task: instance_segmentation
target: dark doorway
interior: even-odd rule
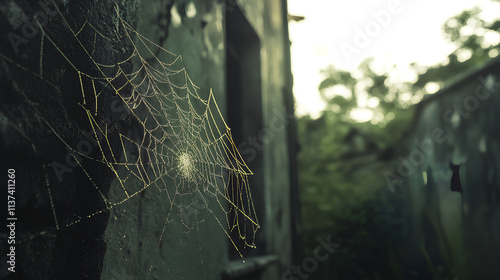
[[[259,142],[258,137],[263,128],[262,114],[260,41],[257,34],[242,12],[237,6],[230,10],[226,10],[226,52],[228,121],[234,141],[241,155],[254,175],[249,177],[248,181],[251,191],[252,198],[260,224],[264,224],[264,208],[263,155],[263,144]],[[255,238],[256,249],[245,248],[245,243],[241,240],[239,231],[234,228],[230,233],[232,239],[245,257],[265,254],[265,243],[263,230],[259,229]],[[230,259],[236,259],[240,258],[239,252],[230,243]],[[247,237],[253,238],[251,226],[247,224],[245,233]],[[235,194],[234,186],[228,192]],[[240,224],[240,229],[244,230],[245,226]],[[240,223],[245,219],[238,219]]]

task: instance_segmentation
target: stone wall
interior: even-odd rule
[[[234,1],[198,0],[88,1],[46,0],[41,4],[25,1],[5,1],[0,5],[1,23],[0,55],[1,111],[2,171],[15,167],[18,176],[16,197],[17,216],[16,275],[6,273],[6,255],[1,255],[2,269],[1,276],[10,279],[217,279],[236,263],[253,264],[253,279],[278,279],[283,271],[290,267],[292,250],[291,173],[295,155],[291,155],[289,125],[292,121],[291,88],[285,1],[238,1],[238,7]],[[99,112],[99,120],[107,125],[109,153],[123,161],[141,160],[137,154],[122,150],[123,140],[116,131],[133,139],[140,139],[143,127],[127,114],[117,114],[113,104],[120,100],[113,90],[97,80],[87,79],[83,72],[93,76],[105,75],[89,58],[112,65],[124,60],[120,67],[130,72],[138,65],[126,59],[134,53],[134,46],[126,40],[109,40],[120,35],[121,19],[160,47],[182,56],[182,62],[203,99],[208,99],[211,89],[224,117],[230,110],[228,103],[226,57],[226,14],[239,8],[258,36],[260,64],[259,74],[261,101],[254,104],[261,107],[262,123],[255,135],[242,135],[248,149],[253,149],[262,155],[262,161],[254,172],[260,183],[250,187],[255,194],[261,228],[257,231],[258,249],[240,249],[248,259],[230,258],[232,244],[227,220],[230,216],[223,212],[229,205],[228,201],[216,199],[208,206],[196,210],[194,228],[186,228],[186,220],[168,220],[181,214],[174,211],[162,192],[154,186],[129,199],[110,208],[106,201],[118,201],[123,194],[123,189],[141,187],[136,180],[116,180],[115,170],[91,160],[102,157],[102,147],[91,146],[88,157],[72,156],[93,128],[82,108]],[[98,102],[82,93],[82,86],[86,90],[96,88],[100,93]],[[2,252],[6,251],[6,233],[2,232]],[[151,64],[158,67],[152,55],[146,57]],[[260,266],[263,255],[270,261]],[[152,175],[150,170],[145,170],[143,176]],[[243,154],[250,166],[252,159]],[[40,11],[46,11],[46,22]],[[252,123],[251,115],[244,122]],[[84,52],[82,46],[93,53]],[[36,14],[39,22],[33,20]]]
[[[452,85],[425,99],[417,107],[413,136],[410,137],[408,155],[401,160],[399,174],[409,192],[412,250],[409,255],[414,267],[432,267],[437,273],[439,265],[460,279],[497,279],[499,274],[496,262],[500,257],[500,226],[498,222],[500,217],[500,167],[498,163],[500,159],[500,132],[496,121],[499,117],[500,93],[500,74],[498,70],[499,62],[494,61],[461,77]]]

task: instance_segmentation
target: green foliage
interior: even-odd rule
[[[488,22],[480,18],[481,9],[477,7],[464,11],[460,14],[448,19],[443,26],[443,31],[447,39],[456,46],[456,50],[449,54],[447,61],[429,68],[420,74],[417,81],[413,86],[414,91],[425,90],[424,87],[430,82],[439,82],[444,85],[454,82],[459,75],[473,68],[481,65],[492,58],[497,57],[500,51],[500,41],[494,39],[500,35],[500,20]],[[422,68],[414,63],[414,69]]]
[[[492,34],[499,35],[500,21],[486,22],[480,18],[480,9],[474,8],[449,19],[443,27],[446,38],[456,45],[457,49],[448,56],[447,62],[431,67],[424,67],[417,64],[412,65],[418,77],[417,82],[393,81],[388,72],[380,73],[373,70],[373,59],[368,59],[360,64],[359,69],[351,73],[331,66],[321,72],[324,78],[318,88],[327,108],[317,120],[305,115],[297,120],[298,135],[302,150],[298,155],[300,192],[303,210],[304,238],[307,254],[311,256],[316,245],[316,237],[331,234],[336,242],[341,244],[337,255],[320,269],[322,275],[329,275],[329,279],[440,279],[451,276],[445,268],[430,264],[420,272],[404,267],[405,246],[403,241],[406,230],[405,217],[406,192],[400,189],[393,193],[388,190],[383,173],[396,169],[397,156],[401,154],[401,145],[409,132],[413,115],[413,103],[428,94],[427,84],[433,82],[442,87],[467,70],[484,63],[498,54],[500,41],[491,43]],[[371,121],[360,122],[352,112],[360,108],[371,110],[374,117]],[[362,99],[376,101],[378,106],[360,106]]]
[[[401,211],[395,208],[395,204],[381,201],[386,198],[379,193],[388,193],[383,173],[394,169],[393,155],[386,160],[382,158],[383,151],[392,154],[391,146],[400,141],[402,128],[409,122],[411,114],[402,114],[387,124],[385,128],[369,123],[357,123],[339,120],[336,113],[327,111],[318,119],[303,117],[298,120],[298,129],[301,146],[299,157],[299,180],[300,184],[306,247],[308,255],[312,255],[316,245],[316,237],[333,234],[333,240],[343,245],[332,259],[335,263],[322,268],[324,274],[335,275],[334,279],[375,279],[376,274],[385,275],[392,270],[387,267],[390,262],[384,263],[391,256],[387,248],[395,237],[386,234],[400,227]],[[395,279],[383,277],[379,279]],[[374,262],[377,258],[381,261]],[[402,233],[399,229],[396,233]]]

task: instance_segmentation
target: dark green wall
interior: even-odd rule
[[[31,1],[3,1],[0,5],[0,89],[0,129],[2,173],[9,168],[16,168],[18,179],[16,196],[17,218],[17,271],[15,276],[6,274],[5,253],[1,257],[1,276],[12,279],[219,279],[224,271],[243,263],[241,259],[230,260],[231,243],[225,232],[228,222],[222,209],[228,209],[228,201],[212,200],[210,215],[204,207],[196,227],[187,231],[180,218],[168,221],[168,217],[178,218],[181,210],[172,208],[165,195],[154,186],[108,211],[104,198],[117,202],[123,195],[121,183],[108,167],[90,158],[99,159],[103,153],[94,145],[89,155],[69,169],[61,169],[55,162],[67,167],[72,149],[88,139],[86,133],[92,128],[82,107],[83,98],[77,69],[94,76],[102,75],[67,27],[78,30],[86,19],[93,29],[87,25],[77,35],[85,48],[94,50],[91,55],[97,61],[113,65],[117,62],[126,60],[133,52],[133,45],[126,40],[110,40],[95,35],[94,29],[109,39],[120,35],[121,23],[115,11],[138,32],[165,49],[181,55],[188,75],[199,88],[198,92],[205,100],[212,89],[224,117],[228,111],[226,85],[226,9],[235,9],[234,2],[229,1],[227,5],[215,0],[71,1],[55,1],[66,21],[50,6],[53,16],[37,31],[13,48],[7,33],[23,35],[24,23],[44,8]],[[242,12],[259,38],[261,101],[254,104],[261,107],[262,128],[254,135],[246,135],[257,139],[257,144],[249,147],[262,153],[262,163],[256,171],[261,183],[250,188],[259,195],[256,203],[262,224],[256,238],[262,241],[257,256],[252,249],[241,249],[245,256],[254,256],[245,262],[245,266],[256,267],[260,256],[267,255],[271,261],[257,271],[259,279],[279,279],[282,272],[292,266],[291,183],[292,157],[288,144],[290,137],[288,126],[291,116],[284,100],[291,99],[288,39],[283,1],[238,1]],[[121,101],[111,88],[83,77],[82,83],[87,92],[94,87],[102,91],[97,104],[98,120],[108,125],[110,151],[118,158],[139,159],[132,149],[124,154],[118,132],[133,139],[140,139],[142,126],[123,110],[115,110],[114,104]],[[138,65],[128,61],[120,66],[130,73]],[[125,188],[141,188],[139,183],[131,179],[125,184]],[[83,107],[94,110],[95,102],[88,96]],[[2,230],[2,253],[6,248],[6,232]]]
[[[498,61],[494,61],[463,76],[450,86],[427,98],[417,105],[416,118],[414,124],[415,130],[408,143],[408,153],[404,158],[407,162],[400,173],[409,192],[412,250],[408,257],[415,267],[431,267],[437,271],[439,266],[460,279],[496,279],[498,275],[497,261],[500,257],[500,226],[499,222],[500,209],[499,144],[500,134],[496,120],[500,117],[499,112],[500,98]]]

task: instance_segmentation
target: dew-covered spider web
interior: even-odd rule
[[[84,133],[84,142],[69,143],[59,131],[58,125],[44,118],[43,110],[34,105],[33,109],[42,123],[55,135],[69,155],[74,165],[70,166],[47,163],[44,167],[47,173],[55,171],[59,181],[78,173],[83,174],[88,192],[97,193],[103,207],[84,214],[61,213],[54,203],[52,209],[55,228],[63,230],[106,213],[110,215],[106,236],[115,234],[132,225],[120,223],[122,218],[130,212],[142,211],[150,205],[163,205],[158,211],[164,213],[162,220],[154,221],[155,228],[146,229],[147,235],[138,231],[137,236],[110,236],[107,241],[127,244],[126,238],[152,238],[156,241],[150,251],[159,255],[157,262],[142,265],[148,268],[147,278],[158,266],[174,264],[160,251],[165,250],[179,250],[179,258],[184,261],[193,260],[192,268],[202,271],[199,275],[201,279],[205,273],[204,259],[206,254],[200,244],[185,244],[189,238],[206,234],[199,227],[208,223],[215,223],[233,246],[243,258],[241,246],[253,248],[256,232],[260,228],[252,200],[248,178],[252,173],[240,155],[211,90],[201,91],[190,78],[182,61],[182,57],[171,52],[140,34],[119,16],[120,12],[116,9],[119,24],[114,34],[106,34],[82,15],[79,22],[70,22],[58,8],[58,14],[72,38],[76,47],[73,51],[88,59],[86,64],[76,63],[60,44],[46,27],[37,24],[41,31],[40,56],[39,65],[34,69],[17,65],[43,80],[48,73],[44,73],[44,55],[50,48],[67,62],[77,78],[77,91],[81,93],[81,98],[74,107],[75,113],[89,130]],[[99,55],[105,41],[111,45],[128,46],[126,59],[115,61],[111,58]],[[120,115],[119,119],[129,124],[128,129],[122,129],[102,117],[104,109]],[[105,170],[113,175],[110,190],[103,190],[96,178],[100,176],[98,170]],[[62,190],[47,177],[47,189],[49,197]],[[114,270],[106,273],[112,277],[126,277],[126,271]],[[116,257],[121,252],[110,252],[110,258]],[[11,59],[3,56],[5,60],[15,64]],[[44,148],[33,145],[35,151]],[[119,257],[127,258],[125,252]],[[234,236],[239,236],[239,240],[234,240]],[[182,252],[183,245],[187,253]],[[130,245],[123,245],[121,250]]]

